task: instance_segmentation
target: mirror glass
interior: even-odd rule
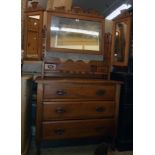
[[[116,23],[115,32],[115,39],[114,54],[114,61],[121,62],[123,62],[125,57],[125,49],[126,45],[127,31],[127,24],[124,22],[118,22],[120,23]]]
[[[100,38],[102,26],[100,22],[83,20],[79,19],[67,18],[55,16],[52,16],[52,19],[50,25],[50,47],[68,49],[85,50],[96,51],[100,51]]]
[[[37,57],[38,55],[38,47],[39,49],[38,43],[39,33],[39,29],[40,15],[29,15],[28,17],[27,24],[28,28],[27,35],[27,50],[29,54],[28,56],[31,57]]]

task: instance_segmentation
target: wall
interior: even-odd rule
[[[107,20],[105,18],[105,33],[111,33],[112,35],[112,29],[113,21]]]

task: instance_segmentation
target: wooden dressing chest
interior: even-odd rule
[[[109,136],[115,138],[117,123],[119,101],[120,83],[115,81],[94,79],[88,79],[66,78],[45,78],[36,80],[38,84],[37,95],[37,142],[39,143],[43,140],[54,140],[76,138],[88,137],[105,136]]]
[[[44,56],[42,67],[42,76],[36,79],[37,85],[37,106],[36,129],[36,141],[38,145],[44,140],[57,140],[93,137],[110,137],[115,140],[116,135],[120,90],[120,82],[110,80],[110,64],[111,34],[104,34],[104,17],[95,12],[90,12],[83,11],[79,8],[76,7],[69,11],[62,10],[64,8],[58,8],[61,10],[47,10],[47,20],[45,32],[44,48],[49,52],[64,52],[62,56],[68,56],[65,60],[64,57],[46,57],[48,54]],[[89,60],[81,59],[83,55],[85,59],[90,54]],[[80,53],[80,56],[76,55]]]

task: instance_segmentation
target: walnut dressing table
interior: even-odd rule
[[[37,96],[37,140],[39,143],[42,139],[47,140],[51,140],[68,138],[76,138],[94,136],[110,136],[114,137],[116,128],[118,114],[119,98],[120,84],[114,81],[94,79],[60,78],[46,78],[37,80],[38,85]]]
[[[36,135],[36,139],[38,146],[41,144],[42,140],[58,140],[79,138],[90,137],[110,137],[114,143],[117,131],[117,124],[119,105],[120,90],[121,84],[120,82],[98,78],[86,77],[81,78],[69,77],[54,77],[54,74],[53,77],[42,77],[35,79],[38,85],[37,90],[37,115],[36,128],[37,126]],[[38,149],[38,155],[40,152],[38,147]],[[59,76],[62,74],[60,72]],[[57,74],[58,72],[54,73]]]
[[[115,141],[116,134],[120,92],[121,83],[116,81],[109,80],[110,55],[109,45],[105,39],[104,34],[104,18],[95,13],[89,12],[82,12],[82,10],[78,8],[74,8],[73,10],[67,12],[60,7],[60,11],[47,11],[47,51],[53,52],[51,51],[74,53],[99,55],[105,59],[101,61],[92,60],[88,62],[71,60],[62,61],[61,59],[52,59],[48,60],[44,59],[42,67],[42,77],[38,77],[36,80],[37,84],[37,106],[36,129],[36,140],[38,145],[44,140],[58,140],[91,137],[110,137]],[[81,33],[81,29],[89,29],[87,30],[83,30]],[[74,31],[78,29],[78,32]],[[71,32],[67,31],[71,30]]]

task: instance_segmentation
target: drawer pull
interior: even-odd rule
[[[96,94],[97,96],[101,96],[105,95],[106,91],[104,90],[97,90]]]
[[[67,93],[63,90],[58,90],[56,93],[57,95],[62,96],[66,95]]]
[[[60,114],[64,113],[65,111],[66,110],[62,107],[58,107],[55,111]]]
[[[60,128],[58,129],[56,129],[54,130],[55,134],[59,135],[63,135],[65,131],[64,129]]]
[[[97,127],[95,128],[97,132],[101,132],[101,131],[105,130],[105,127]]]
[[[104,107],[96,107],[96,112],[104,112],[106,108]]]

